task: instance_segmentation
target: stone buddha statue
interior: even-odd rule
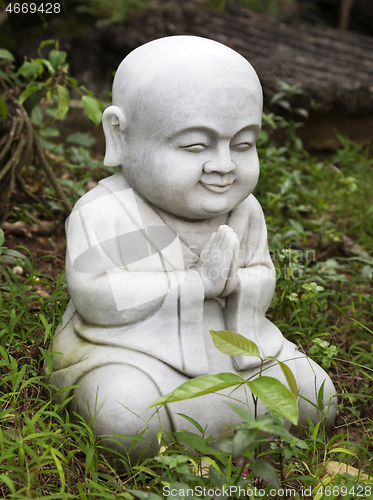
[[[216,436],[226,434],[239,419],[224,403],[224,396],[214,394],[162,406],[156,413],[150,406],[159,396],[167,394],[191,377],[222,372],[240,373],[246,378],[258,372],[260,360],[254,357],[230,357],[215,349],[209,330],[232,330],[255,342],[263,357],[270,356],[287,363],[296,377],[299,393],[300,425],[306,424],[308,416],[315,422],[322,418],[315,406],[318,390],[324,381],[325,408],[329,403],[328,422],[333,422],[336,414],[335,390],[330,378],[321,367],[299,352],[265,316],[275,289],[275,270],[268,251],[266,227],[261,207],[252,193],[259,178],[259,162],[255,144],[261,128],[262,92],[259,80],[253,68],[242,56],[220,43],[193,36],[174,36],[149,42],[130,53],[119,66],[113,83],[113,105],[104,110],[103,121],[106,143],[105,165],[118,167],[117,173],[105,179],[78,201],[66,223],[67,243],[66,272],[71,301],[55,334],[52,348],[54,353],[52,383],[59,388],[75,385],[71,408],[95,428],[97,435],[137,435],[146,428],[153,447],[147,453],[157,453],[157,440],[155,434],[160,425],[166,432],[188,427],[189,423],[177,413],[187,414]],[[268,362],[266,374],[286,382],[278,365]],[[251,404],[242,387],[233,394],[244,405]],[[128,446],[129,439],[114,439],[109,445],[119,449]]]

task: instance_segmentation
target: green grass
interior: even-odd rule
[[[367,482],[341,475],[331,479],[324,471],[329,461],[349,464],[370,474],[372,466],[373,293],[373,213],[370,196],[373,191],[372,161],[367,148],[340,137],[340,146],[330,158],[316,159],[295,143],[292,125],[288,125],[288,142],[283,146],[273,143],[269,129],[260,140],[261,177],[255,193],[264,209],[268,228],[270,249],[277,269],[277,288],[268,314],[288,339],[298,344],[330,373],[340,395],[340,415],[337,428],[328,436],[322,426],[312,427],[306,440],[287,442],[278,437],[263,454],[276,467],[283,487],[293,487],[297,492],[294,498],[305,498],[301,489],[312,490],[313,499],[368,498]],[[233,462],[229,450],[211,448],[211,438],[196,428],[196,434],[163,435],[162,449],[157,457],[130,465],[126,457],[110,451],[97,440],[89,426],[65,411],[71,395],[65,394],[61,404],[51,399],[50,389],[43,380],[43,366],[51,361],[47,348],[67,303],[68,297],[64,274],[54,279],[42,272],[42,261],[35,261],[25,248],[6,250],[6,239],[0,257],[0,347],[1,353],[0,496],[11,499],[48,498],[114,499],[119,498],[163,498],[163,487],[204,489],[226,486],[248,487],[241,475],[244,466]],[[89,148],[93,145],[83,137],[75,137],[72,143],[57,145],[54,151],[57,171],[68,173],[66,187],[71,201],[82,195],[88,180],[105,174],[100,163],[90,157]],[[26,206],[10,213],[10,220],[29,220],[27,214],[36,210]],[[262,488],[268,496],[270,487],[252,473],[248,478],[252,487]],[[43,180],[35,169],[23,171],[23,177],[43,184]],[[50,297],[43,299],[35,289],[35,284],[43,285]],[[12,270],[17,263],[25,270],[22,276],[15,275]],[[49,210],[59,210],[59,205],[53,199]],[[276,498],[292,498],[279,494]],[[254,493],[251,498],[264,497]],[[169,498],[184,498],[181,494]]]

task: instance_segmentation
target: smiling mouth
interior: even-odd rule
[[[223,193],[229,190],[232,185],[234,181],[230,183],[222,185],[212,184],[205,183],[201,181],[199,182],[207,189],[213,192],[218,193]]]

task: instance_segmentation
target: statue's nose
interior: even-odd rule
[[[230,151],[229,147],[227,148],[220,148],[213,157],[204,164],[203,167],[204,172],[208,174],[215,172],[223,175],[233,171],[236,167],[234,163],[231,158]]]

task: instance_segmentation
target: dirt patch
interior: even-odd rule
[[[16,250],[25,255],[30,259],[37,271],[45,273],[56,279],[65,266],[66,240],[63,224],[59,224],[54,231],[47,235],[42,235],[32,231],[24,231],[18,230],[15,235],[14,229],[4,229],[5,239],[4,245],[9,248]]]

